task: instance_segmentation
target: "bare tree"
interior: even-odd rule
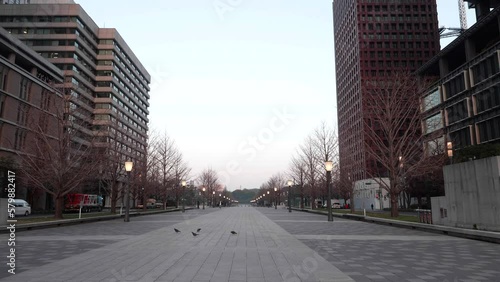
[[[305,141],[300,147],[301,156],[305,165],[306,178],[308,191],[307,191],[309,195],[312,209],[316,209],[316,200],[318,193],[318,189],[317,185],[318,179],[318,168],[317,153],[313,137],[312,136],[308,136]]]
[[[104,184],[104,188],[110,197],[110,209],[111,213],[116,213],[117,202],[123,197],[123,183],[125,179],[124,162],[126,161],[124,155],[124,149],[121,148],[125,141],[123,137],[126,133],[123,132],[116,118],[112,117],[111,120],[104,121],[99,125],[98,135],[95,150],[96,160],[99,171],[99,180]]]
[[[19,168],[23,176],[29,184],[42,189],[53,196],[55,204],[55,218],[59,219],[63,217],[64,203],[64,197],[69,193],[82,187],[85,182],[96,172],[96,167],[93,161],[93,154],[92,147],[94,140],[92,133],[85,125],[89,122],[78,110],[78,106],[72,102],[70,96],[58,97],[54,94],[54,98],[49,100],[51,111],[33,109],[29,116],[29,126],[30,142],[26,146],[25,153],[18,153],[21,164]]]
[[[326,185],[326,170],[324,165],[326,161],[331,161],[335,164],[338,164],[338,140],[337,136],[335,132],[332,128],[329,128],[325,122],[322,122],[320,126],[314,131],[313,138],[314,146],[316,150],[316,156],[318,168],[318,175],[320,175],[320,182],[323,182],[325,184],[319,186],[320,188],[321,195],[326,196],[328,193]],[[334,169],[332,172],[332,179],[336,179],[339,171],[339,166],[334,164]],[[331,181],[331,185],[335,182]],[[331,201],[331,198],[326,200]]]
[[[147,200],[152,197],[159,199],[155,192],[158,187],[158,176],[159,172],[158,159],[158,152],[157,148],[159,143],[159,136],[155,133],[157,132],[153,130],[148,133],[148,141],[146,145],[146,153],[142,159],[138,163],[138,164],[134,170],[139,172],[138,176],[135,180],[138,188],[138,192],[136,196],[138,197],[138,201],[142,201],[143,210],[147,210]],[[163,208],[165,208],[165,203],[163,203]]]
[[[281,194],[283,187],[285,187],[287,179],[285,179],[285,175],[282,173],[277,173],[270,177],[270,178],[264,187],[267,189],[266,192],[269,191],[271,196],[273,199],[272,201],[276,202],[277,205],[280,200],[281,200],[280,194]],[[273,190],[276,188],[277,191]]]
[[[365,142],[368,155],[380,170],[372,176],[382,188],[389,192],[391,203],[391,216],[398,217],[398,197],[404,187],[403,182],[405,178],[428,172],[432,165],[430,156],[424,153],[424,147],[421,116],[419,110],[421,96],[427,88],[427,84],[408,72],[398,72],[383,80],[364,82],[363,89],[365,93],[363,107],[368,116],[365,120],[364,128],[366,137]],[[385,175],[390,179],[389,184],[382,180],[381,175]]]
[[[176,207],[178,207],[181,199],[185,193],[184,189],[181,185],[182,180],[187,180],[191,171],[187,164],[183,159],[182,153],[178,152],[176,158],[174,159],[172,171],[172,176],[173,176],[169,182],[172,187],[173,192],[173,196],[175,199]]]
[[[155,155],[160,175],[160,187],[159,195],[165,206],[169,195],[169,191],[176,192],[182,177],[184,176],[182,169],[180,168],[180,164],[182,164],[182,155],[177,148],[173,139],[164,132],[162,136],[158,138],[155,148]],[[179,193],[175,193],[177,199],[178,199],[177,194]],[[178,206],[178,201],[176,201],[176,202]]]
[[[212,202],[212,206],[214,205],[213,200],[214,202],[214,193],[218,195],[217,193],[221,192],[223,188],[219,181],[218,174],[216,171],[211,168],[206,168],[206,169],[202,171],[200,175],[198,176],[197,181],[200,187],[204,187],[206,189],[205,196],[210,199],[212,199],[211,202]]]
[[[298,185],[299,190],[300,202],[300,208],[304,209],[304,200],[305,194],[304,187],[306,183],[306,174],[307,164],[304,159],[299,156],[297,157],[292,157],[292,158],[289,169],[289,174],[290,176],[293,180],[296,185]],[[283,183],[283,186],[280,187],[280,189],[285,186],[286,183]]]

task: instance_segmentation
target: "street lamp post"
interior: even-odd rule
[[[125,211],[125,215],[124,220],[125,222],[129,222],[130,206],[129,196],[130,192],[130,174],[133,166],[133,162],[129,161],[125,162],[125,169],[127,173],[127,184],[125,198],[125,206],[126,204]]]
[[[182,199],[182,211],[184,214],[185,210],[185,193],[186,181],[184,180],[181,181],[182,191],[181,195]]]
[[[333,221],[332,209],[331,198],[331,189],[330,185],[331,175],[331,171],[333,167],[333,162],[329,161],[325,161],[326,174],[327,180],[327,184],[328,197],[327,201],[328,217],[328,221]]]
[[[268,196],[269,200],[269,206],[267,207],[271,207],[272,203],[272,199],[270,197],[270,191],[267,191],[267,194],[269,197]]]
[[[288,200],[289,212],[291,212],[291,187],[293,183],[293,181],[292,180],[288,180],[287,182],[289,190],[288,188]]]
[[[275,209],[277,209],[277,196],[276,195],[277,189],[275,186],[274,191],[275,205]]]
[[[204,201],[206,188],[204,186],[202,189],[203,192],[202,197],[203,211],[205,209],[205,205]]]

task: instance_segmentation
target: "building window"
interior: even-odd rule
[[[0,66],[0,89],[4,90],[4,91],[6,90],[7,78],[7,71],[8,71],[6,67],[2,66]]]
[[[19,103],[18,107],[17,116],[17,121],[18,125],[24,126],[27,124],[27,120],[29,113],[30,106],[29,108],[29,106],[22,103]]]
[[[446,90],[446,94],[447,98],[448,98],[452,97],[465,90],[465,85],[464,74],[460,74],[444,84],[444,86]]]
[[[450,136],[452,141],[453,141],[453,146],[456,148],[463,148],[471,145],[471,136],[470,129],[471,128],[467,127],[460,130],[452,132],[450,132]]]
[[[26,101],[27,99],[28,101],[28,96],[30,88],[31,83],[28,79],[23,77],[20,83],[19,98]]]
[[[473,77],[474,84],[477,84],[486,79],[499,72],[499,65],[497,57],[497,53],[494,53],[494,55],[489,57],[482,61],[478,64],[472,67]]]
[[[433,108],[441,103],[441,98],[438,87],[437,89],[436,87],[431,93],[423,98],[422,103],[422,110],[423,112],[427,111],[432,108]]]
[[[24,146],[26,137],[26,132],[22,129],[19,128],[17,129],[16,130],[14,144],[14,149],[17,150],[22,150]]]
[[[439,137],[439,138],[432,140],[428,141],[425,143],[426,145],[425,151],[427,155],[428,156],[432,156],[444,154],[445,143],[444,142],[444,137]]]
[[[500,121],[500,117],[496,117],[480,123],[477,126],[479,132],[480,142],[482,143],[498,139],[500,139],[500,126],[499,128]]]
[[[467,100],[465,99],[447,108],[446,109],[448,120],[448,125],[466,118],[469,117],[468,109],[467,104]]]
[[[496,107],[500,106],[500,84],[497,84],[481,92],[474,96],[476,104],[476,112],[479,113]]]
[[[3,116],[4,109],[5,105],[6,95],[2,93],[0,93],[0,118],[4,117]]]
[[[444,127],[443,126],[442,118],[441,114],[437,114],[435,115],[430,117],[424,121],[424,133],[427,134],[435,131]]]

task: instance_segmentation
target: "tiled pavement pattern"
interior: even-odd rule
[[[21,242],[17,247],[16,252],[19,256],[18,266],[28,269],[0,281],[110,281],[212,281],[216,282],[233,281],[291,281],[354,281],[334,266],[269,219],[256,209],[249,207],[234,207],[230,208],[204,210],[208,214],[192,217],[189,216],[204,212],[199,210],[189,211],[182,215],[175,213],[131,218],[131,222],[126,223],[118,221],[93,223],[20,233],[17,238]],[[194,238],[190,233],[198,228],[202,228],[200,234]],[[173,227],[180,229],[183,233],[175,233]],[[230,234],[231,229],[237,231],[237,235]],[[41,258],[56,259],[44,262]]]
[[[423,282],[440,281],[444,282],[473,281],[500,281],[500,245],[496,244],[447,236],[433,233],[349,220],[334,218],[334,222],[329,223],[326,216],[294,211],[290,213],[285,209],[258,208],[258,210],[326,259],[336,267],[356,281],[396,281]]]
[[[20,232],[16,234],[16,273],[21,273],[27,270],[42,266],[49,263],[58,261],[62,259],[94,249],[100,248],[134,236],[140,235],[196,217],[202,214],[206,214],[219,209],[208,209],[204,210],[191,210],[185,213],[173,212],[169,213],[135,217],[130,218],[134,228],[129,228],[131,224],[124,224],[123,219],[119,219],[44,229],[40,229]],[[7,254],[8,247],[5,239],[8,234],[0,234],[0,258],[0,278],[9,277],[5,263],[4,254]]]

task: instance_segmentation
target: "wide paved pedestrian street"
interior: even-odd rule
[[[177,212],[136,217],[132,217],[130,222],[115,220],[37,230],[18,232],[16,238],[16,275],[8,275],[3,258],[0,276],[0,281],[226,281],[444,281],[500,281],[500,245],[411,230],[335,218],[334,222],[327,222],[325,216],[294,211],[290,213],[285,209],[241,207],[232,207],[220,209],[189,210],[184,213]],[[191,234],[201,227],[198,237]],[[2,241],[6,242],[6,234],[2,234]],[[180,233],[175,233],[174,228],[180,229]],[[8,252],[2,246],[1,251]]]

